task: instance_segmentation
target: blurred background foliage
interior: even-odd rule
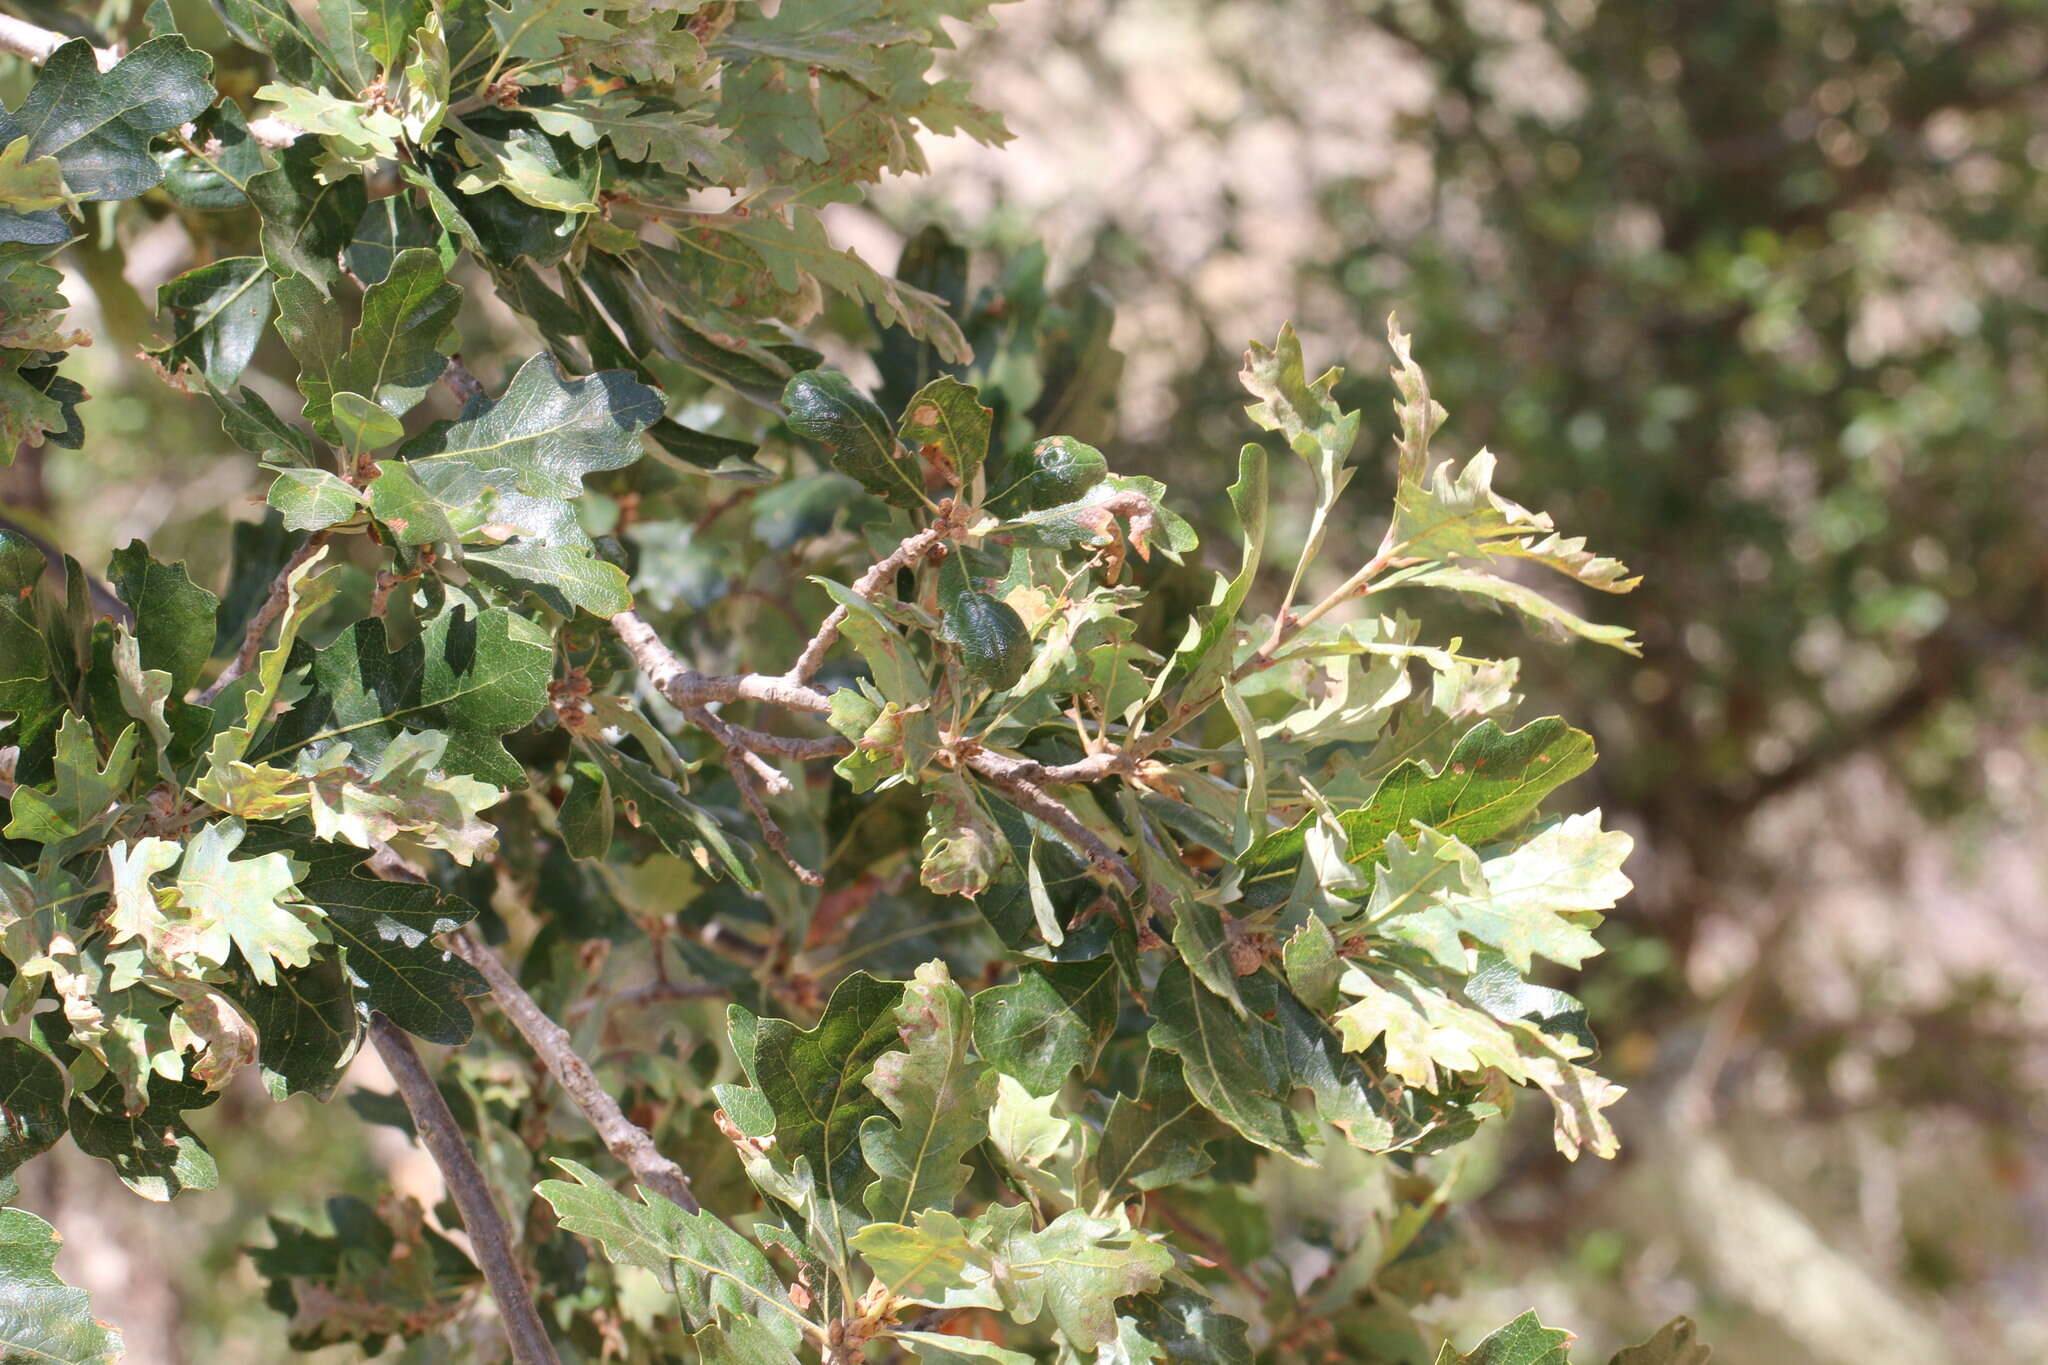
[[[1445,448],[1494,448],[1507,486],[1644,574],[1644,587],[1605,611],[1643,636],[1645,660],[1526,648],[1523,690],[1600,738],[1591,798],[1638,838],[1635,896],[1602,934],[1612,949],[1580,982],[1622,1082],[1623,1159],[1565,1167],[1534,1122],[1472,1158],[1463,1176],[1486,1260],[1467,1308],[1474,1324],[1538,1305],[1547,1319],[1582,1325],[1596,1357],[1645,1322],[1686,1311],[1728,1361],[2018,1362],[2048,1359],[2048,1157],[2041,1138],[2048,883],[2048,591],[2048,15],[2037,6],[1916,0],[1636,4],[1587,0],[1027,0],[956,57],[1019,137],[999,153],[960,140],[931,146],[934,172],[839,213],[837,235],[880,264],[933,221],[975,248],[977,282],[1032,281],[1044,252],[1083,326],[1082,290],[1114,301],[1121,372],[1114,459],[1221,511],[1244,427],[1235,376],[1243,341],[1296,318],[1310,353],[1345,358],[1349,404],[1386,413],[1384,315],[1397,310],[1451,415]],[[154,286],[195,262],[178,210],[165,201],[68,254],[97,423],[83,452],[33,451],[0,475],[5,514],[92,564],[132,537],[218,581],[234,524],[260,514],[250,461],[230,453],[209,409],[122,362],[151,336]],[[352,1169],[408,1160],[402,1141],[367,1150],[308,1102],[234,1104],[207,1115],[224,1164],[270,1170],[278,1185],[191,1197],[209,1233],[177,1244],[63,1161],[24,1173],[45,1209],[69,1200],[70,1276],[159,1327],[129,1331],[139,1361],[270,1361],[277,1339],[241,1245],[265,1239],[252,1211],[291,1191],[298,1162],[322,1163],[296,1214],[311,1220]],[[1315,1172],[1268,1206],[1299,1209],[1298,1249],[1341,1238],[1346,1198]],[[1478,615],[1461,624],[1482,652],[1517,652],[1518,625]],[[843,314],[839,358],[857,367],[866,325]],[[261,356],[250,383],[288,385],[288,357]],[[465,353],[519,344],[508,314]],[[1305,1251],[1288,1267],[1302,1289],[1321,1272]]]

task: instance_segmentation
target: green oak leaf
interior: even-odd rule
[[[594,546],[579,520],[575,504],[586,475],[627,467],[642,456],[640,434],[662,417],[662,396],[622,371],[602,371],[571,382],[549,356],[535,356],[521,366],[499,399],[455,423],[437,424],[400,446],[368,488],[372,511],[402,544],[482,541],[476,560],[487,578],[548,589],[597,614],[614,614],[628,604],[624,571],[595,557]]]
[[[395,650],[388,648],[383,618],[364,618],[314,655],[307,681],[311,690],[277,721],[251,763],[305,751],[314,758],[334,744],[348,743],[357,763],[371,768],[382,762],[387,747],[403,733],[426,730],[446,731],[445,770],[513,791],[526,785],[525,770],[505,749],[499,737],[528,724],[547,703],[546,686],[554,665],[552,639],[538,624],[503,609],[489,609],[474,617],[457,605],[428,621],[416,637]]]
[[[830,448],[832,466],[895,506],[910,508],[925,503],[919,466],[900,445],[883,412],[844,375],[832,370],[807,370],[788,380],[782,400],[791,429]]]
[[[274,0],[222,0],[216,9],[231,34],[250,51],[268,53],[280,77],[298,84],[319,84],[324,74],[341,81],[340,73],[325,68],[306,24],[290,6]]]
[[[324,91],[273,82],[257,89],[257,97],[279,104],[277,115],[305,133],[301,140],[319,145],[328,164],[353,163],[337,170],[343,175],[359,166],[366,170],[379,160],[396,160],[406,130],[398,117],[380,101],[344,99]],[[339,12],[348,14],[346,5]]]
[[[921,1210],[912,1224],[872,1223],[855,1233],[851,1245],[892,1297],[954,1308],[999,1306],[986,1284],[986,1251],[974,1241],[972,1228],[946,1209]]]
[[[1415,572],[1402,580],[1405,586],[1437,587],[1510,607],[1535,624],[1558,636],[1573,636],[1613,647],[1633,656],[1641,654],[1631,628],[1590,622],[1524,584],[1488,572],[1459,565],[1441,565]]]
[[[1461,988],[1466,998],[1502,1022],[1522,1020],[1533,1024],[1543,1033],[1572,1044],[1590,1053],[1597,1047],[1584,1004],[1568,993],[1527,982],[1499,952],[1481,949],[1471,956],[1471,969]]]
[[[302,276],[281,280],[276,289],[280,330],[302,366],[297,385],[305,397],[305,419],[328,441],[355,449],[371,448],[346,442],[334,409],[335,394],[347,392],[371,401],[395,418],[415,407],[446,366],[447,356],[442,347],[460,304],[461,291],[445,281],[445,267],[438,253],[424,247],[400,252],[387,276],[365,291],[361,318],[343,344],[335,308]],[[376,435],[391,439],[388,425],[377,425]]]
[[[1361,413],[1339,407],[1333,394],[1344,373],[1335,367],[1310,380],[1296,331],[1291,324],[1283,327],[1272,349],[1254,342],[1246,354],[1240,382],[1257,401],[1247,408],[1247,415],[1263,429],[1278,432],[1312,472],[1316,486],[1316,503],[1300,555],[1304,567],[1318,552],[1337,501],[1355,472],[1349,464],[1361,424]]]
[[[560,614],[567,616],[576,608],[605,619],[632,608],[633,601],[625,572],[620,567],[575,544],[550,544],[538,539],[518,538],[497,546],[472,546],[462,549],[460,561],[471,575],[510,593],[533,589]]]
[[[847,1237],[863,1223],[861,1197],[874,1176],[861,1152],[861,1128],[870,1118],[887,1113],[887,1106],[865,1083],[878,1057],[898,1045],[897,1012],[903,997],[902,986],[856,971],[837,984],[817,1025],[806,1031],[781,1018],[757,1019],[736,1004],[730,1011],[735,1033],[750,1029],[753,1036],[751,1075],[760,1100],[772,1115],[777,1159],[787,1170],[805,1162],[814,1182],[820,1227],[833,1249],[844,1247]]]
[[[896,432],[901,443],[932,461],[955,487],[971,490],[988,453],[993,417],[992,409],[982,405],[976,389],[950,376],[939,376],[922,387],[906,404]]]
[[[1064,1199],[1075,1186],[1074,1167],[1084,1126],[1062,1112],[1058,1095],[1035,1097],[1011,1076],[996,1073],[996,1101],[988,1116],[989,1148],[998,1155],[1010,1178],[1042,1197]]]
[[[138,733],[133,724],[124,728],[102,764],[92,725],[75,713],[67,713],[57,733],[53,785],[48,792],[25,784],[16,788],[11,799],[11,818],[5,830],[6,836],[52,844],[79,834],[108,815],[110,806],[126,792],[137,770],[136,744]]]
[[[611,848],[615,826],[615,805],[602,771],[594,762],[575,760],[566,767],[563,775],[567,791],[557,813],[557,823],[566,850],[572,858],[602,860]]]
[[[447,366],[447,356],[440,347],[448,338],[461,302],[461,290],[446,280],[446,265],[438,250],[415,246],[398,252],[385,276],[364,291],[360,321],[352,331],[348,348],[331,374],[334,392],[350,392],[369,399],[396,418],[417,404]]]
[[[860,1150],[876,1178],[864,1195],[868,1213],[879,1221],[906,1222],[922,1208],[949,1208],[971,1173],[960,1159],[988,1134],[987,1116],[995,1096],[994,1073],[970,1055],[970,1003],[941,960],[919,966],[914,980],[906,984],[897,1011],[897,1031],[903,1048],[877,1056],[864,1082],[894,1117],[872,1116],[860,1128]]]
[[[590,213],[598,210],[599,158],[565,138],[554,138],[533,126],[501,125],[470,116],[461,120],[450,120],[473,164],[457,178],[455,189],[474,196],[495,187],[504,189],[521,202],[539,209],[568,213]]]
[[[1238,975],[1233,961],[1231,931],[1224,916],[1212,905],[1189,896],[1182,896],[1176,905],[1172,941],[1176,951],[1191,973],[1214,994],[1242,1014],[1243,1006],[1237,986]],[[1177,865],[1168,864],[1169,875],[1177,870]]]
[[[1712,1355],[1711,1348],[1697,1341],[1698,1327],[1690,1318],[1682,1316],[1674,1319],[1643,1343],[1620,1350],[1611,1357],[1608,1365],[1707,1365]]]
[[[648,98],[630,90],[571,96],[531,110],[536,123],[546,132],[569,139],[581,148],[593,148],[602,140],[623,160],[641,162],[652,160],[674,171],[691,164],[715,176],[728,168],[728,155],[722,145],[723,131],[709,124],[710,104],[702,100],[682,104],[668,98]]]
[[[366,287],[385,280],[398,254],[409,248],[430,247],[436,249],[445,265],[452,267],[456,258],[454,245],[429,210],[419,207],[408,194],[396,194],[379,199],[366,206],[342,252],[347,269]]]
[[[45,213],[61,207],[76,212],[78,201],[65,187],[61,166],[54,156],[42,156],[32,160],[27,158],[28,138],[15,134],[0,150],[0,210],[22,216]]]
[[[1365,969],[1355,965],[1344,973],[1339,988],[1353,999],[1331,1017],[1349,1051],[1363,1051],[1377,1041],[1383,1045],[1387,1070],[1410,1086],[1436,1092],[1451,1078],[1497,1069],[1512,1082],[1525,1083],[1530,1079],[1509,1028],[1483,1011],[1459,1001],[1447,991],[1394,967]]]
[[[335,439],[331,418],[332,396],[335,388],[332,376],[346,350],[342,311],[305,275],[279,277],[273,291],[278,306],[277,331],[299,364],[297,386],[304,399],[303,412],[308,422],[330,440]]]
[[[1324,1014],[1334,1009],[1339,1001],[1338,983],[1342,970],[1339,946],[1328,925],[1318,917],[1310,917],[1283,945],[1283,968],[1290,989],[1310,1009]]]
[[[316,531],[347,522],[365,510],[365,498],[355,487],[333,472],[321,468],[273,467],[276,476],[266,493],[266,502],[278,512],[286,529],[297,531]],[[341,394],[341,400],[356,399],[354,394]],[[382,409],[372,409],[382,418]]]
[[[1032,1365],[1034,1357],[981,1339],[926,1331],[899,1331],[892,1334],[892,1340],[900,1344],[925,1365]]]
[[[249,181],[273,167],[273,157],[249,131],[246,118],[233,100],[218,102],[197,120],[191,137],[184,144],[157,153],[164,172],[164,189],[183,208],[204,212],[223,212],[247,206]]]
[[[305,292],[321,304],[341,277],[339,257],[366,210],[365,182],[362,176],[346,175],[327,183],[319,177],[325,158],[318,138],[301,138],[279,154],[279,165],[250,179],[247,193],[262,219],[261,244],[265,260],[281,282],[293,276],[305,281]],[[281,307],[285,301],[285,290],[277,291]],[[337,336],[340,324],[338,315],[332,319]]]
[[[1107,957],[1086,962],[1025,966],[1016,982],[978,992],[972,1004],[975,1049],[991,1066],[1017,1080],[1033,1095],[1055,1094],[1076,1065],[1090,1071],[1115,1028],[1120,1001],[1118,973]]]
[[[273,984],[263,985],[244,968],[222,986],[254,1027],[260,1042],[260,1061],[267,1090],[275,1101],[303,1092],[323,1100],[329,1098],[354,1054],[361,1031],[352,987],[341,953],[330,949],[319,952],[308,966],[281,970]]]
[[[1118,1095],[1111,1107],[1092,1160],[1098,1208],[1110,1207],[1134,1193],[1167,1187],[1201,1176],[1212,1164],[1206,1145],[1227,1132],[1187,1087],[1179,1058],[1172,1052],[1155,1049],[1148,1052],[1137,1095]]]
[[[1468,730],[1437,771],[1413,759],[1399,764],[1381,781],[1367,806],[1339,814],[1353,864],[1375,865],[1383,858],[1386,836],[1420,823],[1473,846],[1507,832],[1529,816],[1550,791],[1587,770],[1595,758],[1592,738],[1552,716],[1505,733],[1490,719]],[[1252,909],[1268,909],[1289,898],[1305,851],[1307,831],[1316,817],[1313,813],[1289,829],[1264,836],[1238,859],[1245,902]]]
[[[939,773],[922,785],[932,798],[921,848],[919,883],[936,895],[976,898],[986,889],[1008,854],[1007,843],[976,797],[973,785],[955,773]]]
[[[1257,576],[1266,543],[1268,503],[1268,462],[1265,447],[1247,442],[1240,451],[1238,476],[1227,491],[1244,536],[1238,573],[1226,579],[1219,574],[1210,604],[1197,609],[1173,657],[1173,670],[1186,676],[1184,695],[1190,699],[1202,697],[1218,686],[1233,662],[1230,642],[1240,611]]]
[[[0,1039],[0,1178],[4,1178],[28,1160],[49,1149],[66,1131],[66,1083],[64,1070],[50,1056],[23,1039]],[[6,1343],[5,1331],[0,1329],[0,1346]],[[0,1321],[4,1321],[5,1310],[0,1308]]]
[[[944,300],[877,271],[854,252],[835,247],[817,213],[796,213],[787,218],[758,212],[745,219],[723,225],[724,236],[756,253],[776,284],[784,290],[797,290],[807,278],[869,306],[883,327],[899,325],[913,335],[927,339],[948,363],[967,364],[974,356]],[[854,111],[872,102],[864,92],[851,92]]]
[[[340,448],[347,452],[368,452],[396,442],[403,437],[403,427],[398,418],[368,398],[348,390],[338,390],[331,395],[330,420]],[[292,470],[292,474],[316,474],[326,476],[351,496],[349,500],[361,505],[351,485],[324,470]],[[292,512],[278,500],[274,486],[271,501],[289,518]],[[297,525],[294,529],[313,529]]]
[[[243,449],[269,464],[283,466],[309,466],[313,459],[312,443],[304,432],[282,420],[262,397],[246,386],[231,394],[209,385],[206,391],[220,413],[223,433]]]
[[[178,701],[194,686],[210,654],[215,632],[219,598],[192,582],[183,561],[167,565],[152,560],[145,544],[136,540],[114,552],[109,565],[109,579],[135,615],[135,632],[142,668],[160,670],[169,675],[171,692]]]
[[[170,339],[147,352],[174,373],[187,365],[199,370],[208,384],[225,389],[235,384],[255,353],[272,311],[272,276],[263,257],[236,255],[182,273],[158,288],[158,316],[168,316]]]
[[[1173,962],[1163,970],[1150,1002],[1155,1022],[1148,1036],[1153,1046],[1177,1053],[1188,1088],[1216,1115],[1249,1140],[1307,1163],[1318,1137],[1313,1117],[1335,1124],[1352,1145],[1368,1151],[1387,1151],[1417,1141],[1428,1128],[1361,1059],[1346,1054],[1338,1037],[1269,973],[1257,973],[1238,982],[1246,1013],[1243,1018],[1193,978],[1185,967]],[[1304,1088],[1314,1099],[1314,1115],[1295,1110],[1291,1098]]]
[[[387,846],[406,856],[421,858],[430,850],[442,850],[463,867],[497,849],[496,829],[479,816],[504,797],[501,789],[443,769],[448,736],[445,731],[405,732],[395,735],[372,766],[358,767],[347,743],[323,750],[306,776],[307,811],[318,839],[346,842],[369,852]]]
[[[38,1216],[18,1208],[0,1208],[0,1359],[25,1362],[51,1362],[55,1365],[112,1365],[123,1356],[124,1344],[121,1334],[92,1317],[87,1291],[67,1286],[53,1271],[61,1240],[53,1227]]]
[[[27,751],[57,729],[68,703],[56,680],[56,663],[36,615],[35,589],[47,567],[42,551],[25,536],[0,527],[0,714],[13,716],[9,740]]]
[[[1030,1323],[1045,1318],[1075,1350],[1088,1351],[1117,1336],[1115,1304],[1118,1299],[1158,1289],[1175,1262],[1166,1244],[1115,1219],[1093,1216],[1071,1209],[1037,1232],[1028,1230],[1029,1206],[1019,1205],[991,1210],[984,1220],[991,1281],[1005,1309],[1019,1322]]]
[[[204,799],[226,811],[236,808],[224,795],[233,768],[241,763],[256,735],[284,694],[287,674],[297,637],[305,622],[339,591],[341,574],[337,566],[326,564],[327,547],[321,547],[285,575],[285,605],[278,618],[276,643],[258,655],[256,664],[215,697],[211,722],[217,727],[208,756],[209,770],[202,774],[194,789]]]
[[[595,741],[579,744],[580,751],[591,757],[602,772],[609,796],[626,806],[630,817],[652,833],[668,851],[689,859],[713,876],[728,876],[748,890],[758,889],[759,881],[749,846],[733,840],[710,813],[683,796],[679,787],[645,763],[605,743]]]
[[[469,1039],[473,1021],[466,1000],[487,993],[488,985],[474,968],[434,942],[435,936],[456,930],[476,917],[474,907],[429,885],[382,880],[369,874],[359,850],[318,842],[271,827],[252,829],[246,848],[288,854],[301,868],[297,888],[308,904],[319,907],[334,943],[340,948],[358,1014],[382,1013],[403,1029],[434,1043],[455,1047]]]
[[[1596,557],[1585,551],[1583,540],[1558,537],[1548,514],[1534,513],[1493,491],[1494,455],[1482,449],[1453,479],[1449,462],[1437,465],[1427,480],[1403,481],[1397,492],[1390,540],[1399,555],[1452,562],[1523,559],[1552,568],[1585,586],[1618,593],[1631,591],[1641,579],[1624,577],[1628,570],[1619,561]]]
[[[1498,949],[1521,973],[1529,972],[1534,953],[1574,968],[1601,949],[1592,933],[1601,912],[1612,907],[1632,886],[1619,869],[1632,844],[1627,834],[1602,832],[1597,812],[1560,821],[1512,849],[1485,860],[1462,843],[1426,826],[1418,827],[1412,850],[1397,834],[1389,835],[1365,918],[1375,932],[1416,944],[1448,970],[1466,971],[1465,939]]]
[[[1179,1287],[1159,1294],[1140,1296],[1124,1310],[1157,1355],[1177,1365],[1250,1365],[1254,1358],[1246,1322],[1220,1311],[1212,1300]]]
[[[356,24],[371,59],[384,69],[396,66],[415,30],[428,20],[431,9],[429,0],[369,0],[357,6],[361,15]]]
[[[183,37],[168,34],[142,43],[106,72],[99,71],[92,45],[80,38],[64,44],[49,57],[11,123],[27,139],[26,160],[54,157],[63,171],[67,191],[83,201],[132,199],[160,183],[164,173],[149,150],[150,139],[193,119],[214,102],[216,92],[209,78],[211,58],[191,48]]]
[[[154,1202],[166,1202],[186,1190],[204,1191],[218,1188],[219,1172],[215,1159],[184,1119],[184,1111],[209,1105],[219,1097],[190,1081],[153,1081],[149,1102],[137,1112],[130,1112],[120,1082],[111,1075],[89,1090],[74,1094],[66,1112],[73,1143],[85,1154],[107,1161],[132,1192]]]
[[[1434,1365],[1569,1365],[1568,1348],[1574,1338],[1571,1332],[1544,1327],[1532,1309],[1492,1332],[1470,1353],[1460,1353],[1446,1341]]]
[[[536,1192],[552,1206],[564,1229],[597,1240],[611,1261],[653,1272],[693,1329],[717,1323],[721,1311],[753,1318],[785,1357],[791,1358],[811,1324],[791,1303],[787,1292],[765,1254],[712,1212],[691,1213],[642,1189],[634,1200],[613,1189],[601,1176],[574,1161],[558,1158],[555,1164],[572,1178],[541,1181]]]
[[[1089,487],[1075,500],[1020,514],[1000,524],[996,531],[1018,545],[1065,549],[1102,547],[1115,543],[1119,537],[1118,518],[1129,527],[1127,539],[1143,560],[1157,549],[1173,560],[1198,546],[1198,537],[1187,521],[1164,505],[1166,487],[1154,479],[1131,475],[1109,475]]]

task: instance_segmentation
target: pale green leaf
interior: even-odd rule
[[[1471,1353],[1461,1354],[1447,1341],[1436,1359],[1436,1365],[1568,1365],[1568,1348],[1574,1338],[1571,1332],[1543,1327],[1535,1312],[1531,1310],[1491,1333]]]
[[[1595,758],[1591,738],[1552,716],[1505,733],[1491,720],[1469,729],[1437,771],[1415,760],[1399,764],[1381,781],[1367,806],[1339,814],[1352,860],[1375,866],[1383,856],[1386,836],[1420,823],[1472,845],[1505,833],[1526,819],[1549,791],[1585,771]],[[1290,893],[1306,847],[1306,834],[1315,817],[1310,815],[1290,829],[1266,836],[1239,858],[1245,901],[1255,909],[1281,904]]]
[[[940,960],[921,965],[913,981],[906,984],[896,1014],[901,1049],[879,1055],[863,1082],[895,1119],[878,1115],[865,1120],[860,1131],[861,1152],[876,1178],[865,1194],[866,1211],[878,1221],[906,1223],[919,1209],[949,1208],[970,1175],[960,1159],[987,1135],[987,1113],[995,1098],[994,1074],[970,1055],[970,1013],[968,1000]]]
[[[542,1181],[537,1188],[567,1230],[597,1240],[610,1260],[647,1269],[658,1277],[693,1328],[715,1324],[719,1310],[752,1317],[785,1352],[792,1352],[804,1338],[808,1320],[790,1304],[788,1294],[763,1252],[710,1212],[691,1213],[642,1189],[635,1200],[622,1195],[591,1170],[565,1158],[555,1163],[572,1178]]]
[[[17,787],[11,797],[11,818],[5,830],[7,837],[54,843],[78,834],[108,815],[110,806],[125,792],[135,776],[137,732],[133,724],[124,728],[103,765],[90,723],[75,713],[67,713],[57,733],[53,780],[50,790],[24,785]]]
[[[296,875],[290,859],[278,852],[238,859],[232,856],[246,836],[242,822],[232,818],[206,824],[187,842],[176,878],[179,907],[193,937],[192,953],[204,962],[225,966],[230,942],[242,955],[258,983],[275,985],[277,966],[302,967],[310,963],[312,950],[322,939],[319,908],[296,900]]]

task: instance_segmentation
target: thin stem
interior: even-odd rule
[[[1027,812],[1055,830],[1089,861],[1095,871],[1111,880],[1128,895],[1137,892],[1141,882],[1126,860],[1077,818],[1070,809],[1017,772],[1014,760],[980,749],[966,757],[967,766]]]
[[[323,528],[310,534],[307,540],[286,562],[273,581],[270,592],[246,629],[243,641],[236,655],[215,679],[196,697],[199,704],[209,706],[228,685],[248,671],[254,664],[270,627],[283,612],[288,600],[291,576],[324,546],[332,534],[332,528]]]
[[[60,48],[74,39],[7,15],[0,15],[0,51],[22,57],[34,64],[43,64]],[[120,59],[119,54],[109,49],[94,48],[95,61],[101,71],[110,70]]]
[[[734,783],[743,801],[760,826],[770,848],[777,853],[799,880],[812,887],[823,887],[823,876],[798,860],[791,851],[787,836],[766,806],[763,793],[786,794],[792,789],[788,778],[751,749],[739,731],[701,707],[685,709],[685,717],[719,741],[725,749]]]
[[[1384,544],[1376,555],[1343,583],[1301,615],[1291,618],[1283,611],[1268,642],[1239,673],[1247,676],[1253,665],[1270,659],[1280,646],[1342,603],[1370,591],[1373,579],[1393,561],[1395,546]]]
[[[492,952],[460,931],[445,937],[448,948],[484,975],[497,1006],[513,1024],[597,1132],[607,1149],[632,1171],[636,1181],[694,1214],[700,1207],[680,1166],[657,1150],[650,1135],[624,1115],[617,1102],[603,1087],[588,1064],[575,1052],[569,1033],[545,1014]]]
[[[441,1093],[408,1036],[381,1014],[373,1014],[368,1031],[408,1110],[421,1141],[439,1169],[469,1237],[476,1260],[497,1305],[513,1359],[520,1365],[559,1365],[559,1359],[543,1327],[521,1269],[513,1253],[509,1228]]]
[[[732,993],[730,987],[715,982],[679,982],[658,980],[645,985],[602,997],[585,996],[572,1006],[568,1016],[572,1022],[583,1018],[600,1002],[611,1011],[646,1007],[659,1004],[728,998]]]
[[[827,695],[787,678],[760,674],[702,675],[687,668],[636,612],[628,611],[612,617],[610,625],[650,684],[680,710],[712,703],[755,701],[795,710],[827,715],[832,707]]]
[[[757,753],[802,760],[840,757],[852,751],[852,744],[840,736],[806,737],[792,737],[773,734],[728,722],[722,722],[724,729],[747,749]]]
[[[906,538],[888,555],[868,569],[853,585],[853,592],[864,601],[875,597],[900,569],[916,563],[951,530],[950,517],[943,517],[939,522]],[[841,627],[848,614],[848,608],[842,605],[833,609],[785,676],[791,682],[806,685],[819,669],[826,654],[839,637]]]

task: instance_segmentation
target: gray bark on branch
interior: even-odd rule
[[[470,1240],[475,1258],[497,1306],[516,1365],[559,1365],[559,1359],[542,1324],[516,1256],[509,1228],[441,1093],[409,1037],[382,1014],[374,1014],[368,1027],[371,1039],[411,1116],[420,1140],[440,1170]]]
[[[594,1128],[608,1150],[630,1170],[638,1182],[694,1214],[700,1207],[680,1166],[659,1152],[648,1132],[628,1119],[575,1049],[569,1033],[544,1012],[491,951],[460,931],[444,936],[448,948],[483,974],[490,987],[493,999]]]

